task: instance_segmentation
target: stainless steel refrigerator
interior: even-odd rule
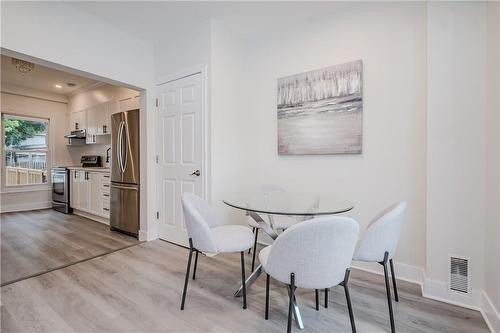
[[[137,237],[139,229],[140,177],[140,142],[139,119],[139,110],[131,110],[111,115],[112,133],[111,187],[110,225],[112,230],[117,230]]]

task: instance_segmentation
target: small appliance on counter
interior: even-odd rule
[[[70,206],[70,201],[69,178],[69,170],[65,167],[52,167],[52,206],[54,210],[67,214],[72,213],[72,209]]]
[[[101,156],[95,155],[89,155],[85,156],[85,155],[81,157],[81,166],[84,167],[102,167],[101,158]]]

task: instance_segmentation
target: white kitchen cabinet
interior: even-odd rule
[[[86,110],[87,114],[87,133],[86,144],[94,144],[106,141],[107,140],[99,140],[99,136],[110,134],[111,112],[113,105],[117,102],[106,102],[94,107],[90,108]]]
[[[106,103],[102,121],[102,133],[105,134],[110,134],[111,132],[111,114],[115,113],[119,111],[118,104],[116,101],[111,101],[107,103]]]
[[[110,207],[110,173],[80,170],[70,170],[71,183],[70,184],[70,206],[77,211],[88,213],[90,218],[93,215],[104,218],[109,219]],[[96,219],[97,221],[103,222],[102,220]]]
[[[86,110],[87,116],[87,133],[91,133],[93,134],[97,133],[97,130],[99,126],[99,111],[98,107],[92,107]]]
[[[137,109],[140,109],[140,97],[139,95],[134,97],[122,100],[119,101],[119,111],[123,112],[125,111]]]
[[[96,172],[88,172],[88,180],[89,184],[88,191],[89,213],[96,215],[102,215],[102,206],[101,183],[101,174]]]
[[[118,101],[109,101],[90,108],[74,112],[68,114],[68,133],[77,130],[86,130],[87,134],[92,134],[87,137],[87,143],[91,144],[96,142],[96,136],[101,135],[110,134],[111,130],[111,114],[119,112],[122,107],[129,110],[135,108],[139,108],[139,97],[125,100],[123,107]]]
[[[79,209],[79,172],[76,170],[70,170],[70,207],[71,207],[75,209]]]
[[[101,212],[103,217],[109,218],[110,210],[110,174],[102,174],[101,177],[100,186],[101,208]]]
[[[87,110],[80,110],[82,111],[73,112],[68,115],[68,133],[72,131],[87,129]]]
[[[73,113],[69,113],[68,118],[68,129],[67,131],[68,135],[71,131],[75,131],[76,129],[76,121],[77,123],[76,116],[76,112],[71,112]]]
[[[79,198],[78,204],[79,208],[78,209],[85,212],[90,212],[90,183],[88,178],[89,176],[87,171],[78,171],[80,180],[79,182],[78,189],[78,200]]]
[[[87,114],[86,110],[84,110],[76,112],[75,121],[76,119],[75,126],[75,130],[83,130],[87,128]]]

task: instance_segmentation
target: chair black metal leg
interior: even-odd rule
[[[391,258],[389,261],[390,265],[392,280],[394,293],[395,301],[398,302],[399,302],[398,292],[397,288],[396,279],[394,271],[394,266],[393,261]]]
[[[295,277],[294,273],[291,273],[290,278],[290,282],[289,307],[288,316],[287,329],[287,333],[291,333],[292,321],[292,316],[293,306],[295,295]]]
[[[391,329],[391,333],[395,333],[395,325],[394,318],[390,288],[389,276],[388,271],[387,262],[388,264],[388,252],[386,252],[384,257],[384,261],[382,263],[384,270],[385,284],[386,288],[387,296],[389,310]]]
[[[181,306],[181,310],[185,309],[184,308],[187,290],[188,283],[189,279],[191,263],[192,259],[192,254],[194,250],[193,247],[192,243],[192,239],[191,238],[189,239],[190,247],[187,266],[186,271],[184,286],[183,291]]]
[[[245,309],[247,308],[246,289],[246,284],[244,259],[244,252],[243,250],[240,254],[241,260],[241,264],[242,282],[243,302],[243,309]]]
[[[269,314],[269,298],[270,280],[270,275],[268,274],[266,274],[266,292],[265,309],[265,320],[268,320]]]
[[[315,299],[316,311],[319,311],[319,289],[315,289]]]
[[[252,233],[255,234],[255,232],[256,228],[254,226],[252,229]],[[251,248],[249,248],[248,253],[249,255],[251,252]]]
[[[194,263],[193,274],[192,279],[195,280],[197,267],[198,260],[198,256],[199,252],[196,250],[195,249],[196,254],[195,255],[195,259]]]
[[[251,272],[255,271],[254,270],[255,265],[256,251],[257,244],[258,234],[259,229],[257,227],[255,230],[254,246],[253,249],[253,255],[251,268]]]
[[[325,298],[324,307],[327,308],[328,308],[328,295],[329,289],[327,288],[325,288]]]
[[[352,331],[354,333],[356,333],[356,329],[353,312],[348,284],[349,277],[350,273],[350,269],[347,269],[346,271],[344,280],[343,285],[346,297],[346,299],[349,315]]]

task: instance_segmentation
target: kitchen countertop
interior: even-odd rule
[[[95,172],[110,173],[110,171],[111,171],[109,167],[89,167],[73,166],[69,166],[68,169],[90,171]]]

